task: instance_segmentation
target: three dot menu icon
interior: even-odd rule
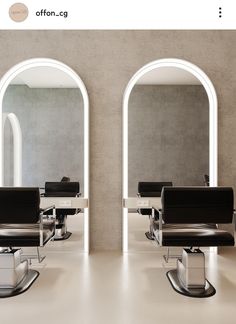
[[[219,18],[222,18],[222,7],[219,7]]]

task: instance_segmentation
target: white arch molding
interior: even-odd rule
[[[217,186],[218,180],[218,159],[217,161],[218,153],[218,118],[217,97],[215,89],[209,77],[197,66],[185,60],[173,58],[167,58],[154,61],[144,66],[136,72],[130,80],[125,90],[123,100],[123,198],[128,198],[128,106],[130,94],[137,81],[145,74],[155,69],[166,67],[173,67],[182,69],[194,75],[201,83],[205,89],[209,100],[209,166],[210,186]],[[123,252],[128,252],[128,209],[123,207],[123,243],[122,241],[123,248]]]
[[[88,94],[85,85],[81,79],[75,71],[65,64],[59,61],[53,59],[45,58],[34,58],[22,62],[14,66],[9,70],[5,74],[0,81],[0,124],[3,128],[2,111],[3,99],[5,92],[7,88],[11,82],[18,74],[31,68],[40,67],[48,67],[55,68],[62,71],[72,78],[77,85],[81,92],[83,100],[84,108],[84,198],[89,199],[89,103]],[[87,254],[89,251],[89,212],[88,208],[84,208],[84,250]],[[0,186],[4,185],[3,184],[3,140],[3,132],[1,129],[0,148]]]

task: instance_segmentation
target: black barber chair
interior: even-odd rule
[[[167,276],[174,289],[181,294],[192,297],[208,297],[215,294],[215,289],[205,277],[205,263],[204,254],[198,247],[234,246],[234,237],[230,232],[218,228],[218,224],[222,224],[232,223],[234,211],[233,188],[224,187],[163,187],[161,198],[162,204],[162,210],[159,210],[159,225],[155,224],[154,234],[157,241],[161,246],[174,247],[178,246],[184,247],[182,257],[177,260],[177,269],[167,272]]]
[[[173,186],[172,182],[139,182],[138,185],[138,194],[136,194],[140,197],[160,197],[161,195],[162,188],[165,186]],[[155,210],[155,216],[154,220],[151,216],[153,211],[149,208],[145,208],[147,209],[141,208],[143,209],[138,209],[138,213],[142,215],[148,215],[150,220],[150,230],[145,233],[146,237],[150,240],[154,240],[153,233],[153,222],[158,221],[159,216],[159,212]]]
[[[55,230],[55,220],[48,221],[44,224],[43,216],[45,211],[50,209],[40,210],[40,197],[39,188],[7,188],[0,188],[0,273],[0,298],[15,296],[27,290],[39,275],[37,271],[28,268],[28,261],[21,258],[21,251],[18,247],[36,247],[43,246],[54,236]]]
[[[80,195],[80,186],[79,182],[68,182],[68,180],[64,180],[66,181],[56,182],[46,182],[45,185],[45,191],[44,196],[47,197],[76,197]],[[71,232],[67,231],[67,215],[73,215],[78,214],[81,210],[82,209],[68,208],[59,208],[61,209],[56,209],[56,220],[57,218],[56,227],[56,233],[54,239],[55,240],[63,240],[67,239],[71,236]]]

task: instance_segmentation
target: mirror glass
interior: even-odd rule
[[[205,89],[197,78],[185,70],[175,67],[161,67],[152,70],[141,77],[133,88],[129,98],[128,111],[128,197],[137,197],[138,189],[138,182],[172,182],[174,186],[204,186],[204,174],[209,175],[209,101]],[[129,222],[129,250],[145,250],[156,249],[156,244],[146,238],[145,233],[149,228],[149,217],[138,214],[136,210],[129,210],[128,218]]]
[[[18,122],[22,136],[22,171],[21,186],[29,186],[40,187],[43,194],[46,182],[60,182],[63,177],[69,177],[71,181],[75,181],[80,183],[80,191],[83,197],[84,177],[84,107],[83,98],[80,90],[75,82],[69,75],[57,68],[42,65],[38,67],[30,68],[19,74],[12,80],[5,93],[3,100],[3,119],[5,119],[4,132],[4,186],[14,186],[14,133],[8,114],[13,113]],[[83,250],[83,212],[81,211],[78,215],[68,216],[67,226],[72,235],[66,244],[71,249],[76,242],[76,248]],[[65,241],[57,242],[57,246],[65,243]],[[55,250],[55,241],[53,244]]]

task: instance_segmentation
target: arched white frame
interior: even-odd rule
[[[208,96],[209,104],[209,166],[210,186],[217,186],[218,180],[218,118],[217,97],[215,89],[209,77],[197,66],[187,61],[174,58],[167,58],[154,61],[144,66],[133,75],[128,84],[125,90],[123,100],[123,199],[128,198],[128,107],[130,94],[137,81],[145,74],[155,69],[166,67],[180,68],[194,75],[201,83],[205,89]],[[128,252],[128,208],[123,208],[123,240],[122,244],[123,248],[123,252]]]
[[[13,136],[13,166],[14,170],[13,181],[13,185],[16,187],[22,186],[22,133],[19,121],[17,117],[14,113],[9,113],[4,116],[3,124],[2,129],[3,127],[3,134],[2,136],[4,139],[5,123],[8,120],[10,123]],[[3,171],[4,169],[4,153],[2,153],[2,160],[3,158],[2,166]],[[3,148],[2,152],[4,152],[4,142],[3,144]]]
[[[88,94],[85,86],[83,82],[76,72],[70,68],[70,67],[59,61],[47,58],[34,58],[22,62],[14,66],[9,70],[6,73],[0,80],[0,125],[2,125],[2,109],[3,99],[5,92],[7,88],[11,82],[18,74],[23,72],[32,68],[41,67],[48,67],[55,68],[65,73],[72,78],[77,85],[81,92],[83,100],[84,108],[84,198],[89,199],[89,103]],[[84,208],[84,250],[87,254],[89,251],[89,212],[88,208]],[[3,139],[2,135],[3,133],[1,130],[0,149],[0,186],[4,185],[3,184]]]

